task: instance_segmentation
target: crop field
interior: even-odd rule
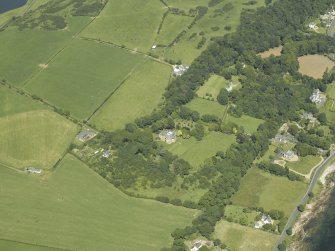
[[[197,94],[200,98],[204,98],[210,96],[214,98],[216,102],[216,99],[221,89],[227,87],[228,82],[224,77],[217,75],[214,74],[205,82],[203,86],[201,86],[197,92]]]
[[[241,117],[237,118],[228,114],[225,120],[225,123],[234,123],[238,125],[239,126],[243,127],[246,132],[251,133],[256,132],[259,125],[263,123],[264,122],[263,120],[248,116],[249,115],[242,115]]]
[[[0,223],[0,238],[45,246],[74,250],[114,250],[135,251],[141,246],[141,250],[154,251],[171,244],[172,240],[170,233],[177,227],[181,228],[189,224],[196,215],[196,211],[148,200],[137,199],[126,196],[77,159],[71,155],[67,155],[52,174],[45,179],[41,179],[27,174],[23,174],[0,166],[1,183],[0,188],[1,206]]]
[[[225,112],[227,107],[223,105],[221,105],[217,102],[216,101],[212,101],[201,98],[194,98],[191,102],[186,105],[186,106],[192,110],[198,111],[200,115],[209,114],[214,115],[220,118],[222,118]]]
[[[127,80],[122,85],[109,99],[99,111],[95,115],[92,119],[91,122],[96,125],[99,129],[110,130],[120,129],[124,127],[124,125],[133,121],[140,116],[148,115],[156,108],[160,101],[163,93],[169,82],[171,71],[171,67],[151,60],[148,60],[137,68]]]
[[[185,64],[190,64],[194,59],[200,55],[210,42],[211,38],[225,35],[226,34],[235,31],[240,23],[240,15],[243,9],[255,9],[265,5],[265,0],[258,0],[252,5],[245,4],[249,1],[247,0],[226,0],[214,6],[209,8],[207,13],[190,29],[186,33],[177,44],[164,50],[156,51],[157,54],[165,58],[176,60],[180,60]],[[172,0],[166,2],[172,7],[176,7],[186,11],[197,6],[207,6],[209,1],[190,1]],[[204,39],[206,40],[205,44],[200,48],[198,49],[199,42]]]
[[[298,58],[299,64],[299,72],[302,74],[315,78],[322,78],[322,77],[324,73],[328,68],[329,72],[335,65],[335,63],[325,56],[321,55],[307,55]]]
[[[15,30],[8,30],[1,32],[0,41],[1,46],[0,49],[0,55],[1,59],[0,64],[0,79],[5,79],[15,85],[21,85],[34,74],[38,72],[41,68],[39,65],[47,64],[49,60],[53,55],[64,47],[65,43],[69,41],[70,35],[68,31],[52,31],[46,32],[38,30],[25,30],[19,32]]]
[[[143,56],[131,54],[124,50],[111,46],[89,41],[75,40],[59,55],[55,59],[52,63],[25,86],[25,89],[32,93],[41,97],[57,107],[70,111],[73,116],[79,119],[85,119],[91,115],[104,101],[122,82],[126,77],[139,63],[143,62]]]
[[[199,167],[206,159],[211,157],[215,155],[219,151],[225,151],[229,148],[231,144],[235,142],[235,136],[231,135],[228,135],[216,132],[212,132],[207,135],[200,141],[198,141],[192,137],[193,138],[187,139],[178,139],[175,143],[165,146],[168,150],[189,162],[193,167]]]
[[[19,168],[30,166],[47,169],[53,166],[61,156],[75,136],[77,129],[74,124],[59,115],[47,110],[25,112],[0,118],[0,161],[5,164]]]
[[[308,184],[296,181],[291,181],[284,177],[275,176],[253,167],[247,173],[241,181],[241,184],[239,190],[232,198],[233,204],[248,207],[262,207],[266,210],[276,209],[284,212],[287,217],[300,201],[306,190]]]
[[[155,43],[161,45],[169,45],[177,36],[180,32],[181,32],[192,22],[193,18],[188,16],[177,15],[171,14],[169,13],[166,17],[163,23],[163,25],[158,36],[157,37]]]
[[[321,158],[318,156],[313,156],[309,155],[311,156],[299,157],[299,161],[293,162],[287,162],[286,166],[293,170],[303,174],[308,174],[314,166],[316,166],[319,162],[320,164]]]
[[[154,0],[139,0],[135,1],[129,0],[110,0],[97,19],[82,32],[81,36],[111,42],[121,46],[124,45],[130,49],[145,52],[149,51],[155,40],[159,26],[162,20],[164,12],[168,9],[160,1]]]
[[[272,249],[278,239],[277,235],[259,230],[249,227],[242,226],[238,224],[234,223],[227,222],[227,221],[222,220],[217,223],[214,234],[216,238],[220,239],[224,243],[230,248],[235,251],[268,251]]]

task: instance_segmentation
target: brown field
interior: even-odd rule
[[[280,56],[281,55],[281,51],[283,47],[284,46],[280,46],[278,47],[273,48],[258,54],[262,57],[260,58],[266,58],[272,55],[276,56]]]
[[[322,77],[324,73],[327,69],[330,70],[335,66],[335,63],[329,59],[325,56],[319,55],[307,55],[298,58],[299,64],[299,72],[302,74],[315,78],[322,78]]]

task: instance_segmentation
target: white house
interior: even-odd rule
[[[25,171],[29,173],[37,174],[41,174],[42,173],[42,169],[32,167],[28,167],[24,169],[26,170]]]
[[[317,30],[319,28],[316,24],[312,22],[313,23],[309,23],[308,27],[313,30]]]
[[[269,215],[263,214],[260,220],[256,222],[254,227],[258,229],[262,228],[264,225],[269,224],[273,224],[273,220],[272,219]]]
[[[102,155],[102,157],[106,158],[110,158],[109,157],[111,154],[110,150],[105,150]]]
[[[179,76],[183,75],[189,68],[189,66],[183,65],[173,65],[173,71],[174,75]]]
[[[197,242],[196,242],[192,245],[191,250],[192,251],[198,251],[203,245],[204,244],[200,241],[199,241]]]
[[[312,94],[309,99],[310,99],[311,102],[318,104],[322,102],[323,102],[324,99],[322,94],[319,89],[315,89],[313,93]]]

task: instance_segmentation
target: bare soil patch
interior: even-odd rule
[[[283,47],[284,46],[280,46],[278,47],[272,48],[267,51],[265,51],[261,53],[258,54],[262,57],[260,58],[267,58],[271,56],[272,55],[276,56],[280,56],[281,55],[281,51]]]
[[[299,64],[299,72],[304,75],[306,75],[315,78],[322,78],[322,77],[324,73],[327,69],[330,70],[335,66],[335,63],[331,60],[325,56],[321,55],[307,55],[298,58]]]

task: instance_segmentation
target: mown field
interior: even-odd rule
[[[198,111],[200,115],[211,114],[209,115],[214,115],[220,118],[222,118],[225,112],[227,107],[223,105],[220,105],[218,102],[205,99],[201,98],[194,98],[191,102],[186,105],[186,106],[192,110]]]
[[[129,0],[110,0],[97,19],[81,33],[82,36],[110,42],[120,45],[124,45],[130,49],[144,52],[148,52],[155,40],[159,26],[162,20],[164,12],[168,9],[160,1],[152,0],[139,0],[135,1]]]
[[[216,102],[216,100],[219,93],[222,88],[226,88],[228,83],[228,81],[221,76],[213,74],[206,82],[205,82],[203,86],[200,87],[196,93],[201,98],[209,97],[210,96],[214,98]]]
[[[2,179],[0,187],[1,206],[0,223],[0,238],[41,245],[73,250],[117,250],[132,251],[139,250],[156,251],[162,247],[170,245],[172,241],[170,234],[176,227],[183,227],[191,223],[196,211],[148,200],[130,198],[119,191],[77,159],[68,154],[63,160],[52,175],[41,179],[32,175],[24,174],[0,166],[0,172]]]
[[[32,244],[22,243],[14,241],[2,240],[0,238],[0,250],[11,251],[69,251],[67,250],[61,249],[43,246],[40,246]]]
[[[143,62],[143,56],[131,54],[124,50],[108,45],[97,43],[91,41],[75,40],[61,53],[52,62],[25,87],[30,93],[38,95],[52,104],[65,110],[70,111],[73,116],[81,120],[89,117],[122,82],[127,76],[138,64]]]
[[[249,227],[242,226],[238,224],[229,222],[222,220],[216,226],[214,235],[224,243],[230,248],[235,251],[268,251],[272,249],[275,244],[278,237],[277,235],[259,230]]]
[[[212,132],[207,135],[200,141],[198,141],[194,138],[186,139],[178,139],[175,143],[168,145],[166,143],[166,148],[171,152],[188,161],[191,165],[195,167],[199,167],[206,159],[211,157],[215,155],[219,151],[225,151],[229,148],[231,144],[235,142],[235,136],[231,135],[228,135],[216,132]]]
[[[262,207],[266,210],[276,209],[284,212],[287,217],[300,201],[306,190],[308,184],[296,181],[291,181],[284,177],[275,176],[265,172],[253,166],[247,173],[241,181],[241,184],[239,190],[232,198],[233,204],[248,207]]]
[[[238,118],[230,115],[228,114],[224,122],[227,123],[234,123],[238,125],[239,127],[243,127],[246,132],[248,133],[252,133],[257,131],[258,126],[264,122],[263,120],[248,116],[249,115],[242,115],[242,116]]]
[[[315,167],[322,159],[321,160],[320,156],[314,156],[308,155],[310,156],[300,157],[299,156],[299,160],[295,162],[287,162],[286,166],[293,170],[303,174],[308,174],[314,166]]]
[[[97,126],[97,128],[107,130],[114,130],[123,128],[125,124],[132,122],[140,116],[149,115],[157,106],[161,100],[163,93],[169,82],[171,71],[171,67],[151,60],[147,60],[134,71],[131,75],[113,95],[109,99],[99,111],[95,115],[92,119],[91,122]]]

